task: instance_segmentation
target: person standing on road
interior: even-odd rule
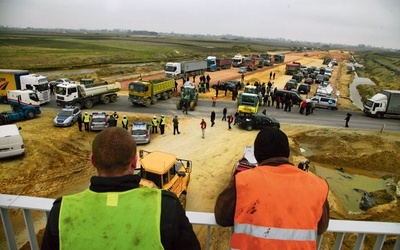
[[[128,131],[122,128],[112,127],[104,130],[97,134],[92,144],[92,153],[90,157],[90,161],[97,171],[97,176],[92,176],[90,180],[90,187],[82,192],[61,197],[55,200],[49,214],[41,246],[41,250],[72,249],[164,249],[168,250],[177,249],[193,249],[200,250],[200,244],[180,202],[176,195],[166,190],[139,186],[141,176],[134,174],[137,163],[137,144]]]
[[[156,133],[157,135],[158,131],[158,121],[156,116],[153,116],[152,123],[152,134]]]
[[[272,70],[269,75],[269,79],[273,78],[272,77],[272,73],[273,75]]]
[[[275,80],[275,75],[276,75],[274,71],[273,76],[273,80]]]
[[[211,127],[213,127],[215,123],[216,115],[214,110],[212,110],[210,119],[211,121]]]
[[[271,128],[265,128],[258,133],[254,143],[254,156],[258,163],[257,167],[237,173],[231,180],[227,188],[221,192],[217,198],[214,210],[216,223],[224,227],[230,227],[234,226],[230,244],[231,249],[317,249],[317,235],[321,235],[327,230],[329,223],[329,205],[328,200],[329,186],[325,180],[313,174],[300,170],[289,161],[290,150],[288,138],[282,130]]]
[[[164,115],[161,115],[161,118],[159,122],[160,129],[161,135],[163,135],[165,131],[166,117],[165,119]]]
[[[234,124],[235,126],[238,122],[239,116],[240,114],[238,110],[236,110],[234,117]]]
[[[228,125],[228,129],[231,130],[231,125],[233,121],[233,115],[231,114],[229,114],[227,118]]]
[[[83,118],[84,128],[85,126],[85,131],[89,132],[90,130],[90,122],[91,118],[89,114],[86,111],[85,114]]]
[[[123,128],[127,130],[128,130],[128,124],[129,122],[126,116],[127,115],[124,115],[122,121],[121,120],[122,126]]]
[[[212,107],[215,107],[216,105],[217,100],[217,96],[213,96],[212,99]]]
[[[223,110],[223,112],[222,121],[226,121],[227,115],[227,109],[226,106]]]
[[[349,127],[349,125],[348,124],[352,115],[353,114],[347,113],[346,116],[347,117],[343,120],[347,121],[345,123],[345,127]]]
[[[178,118],[176,115],[173,119],[173,124],[174,130],[173,134],[175,135],[175,133],[180,134],[179,130],[179,126],[178,128],[179,124]]]
[[[200,125],[202,132],[202,137],[204,140],[205,136],[206,123],[204,119],[203,118],[200,124]]]
[[[79,131],[82,132],[82,117],[80,113],[77,120]]]

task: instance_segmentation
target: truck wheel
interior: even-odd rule
[[[28,119],[32,119],[35,118],[35,112],[33,110],[29,110],[26,115],[27,120]]]
[[[186,205],[186,195],[187,194],[183,193],[179,196],[179,200],[183,208],[185,209]]]
[[[382,113],[377,113],[377,117],[379,118],[383,118],[384,116],[384,114]]]
[[[163,92],[162,94],[162,98],[163,100],[167,100],[168,98],[168,93],[167,92]]]
[[[171,99],[173,97],[173,93],[174,92],[170,91],[168,93],[168,99]]]
[[[157,97],[152,97],[151,100],[152,105],[153,104],[157,103],[158,99]]]
[[[85,108],[89,109],[93,107],[93,102],[91,100],[87,100],[85,103]]]
[[[180,101],[179,103],[178,101],[177,105],[176,105],[178,110],[181,110],[182,108]]]
[[[77,103],[73,104],[73,106],[78,107],[80,109],[82,109],[82,104],[80,103]]]
[[[190,110],[193,111],[195,110],[196,104],[195,106],[195,101],[191,101],[190,104]]]
[[[113,103],[117,101],[117,95],[111,95],[110,101],[112,102],[110,103]]]
[[[249,125],[246,126],[246,130],[249,131],[253,130],[253,126],[249,124]]]
[[[105,96],[103,99],[103,103],[106,104],[108,104],[110,101],[110,97],[109,96]]]
[[[145,104],[143,104],[147,107],[151,105],[151,100],[149,98],[145,100]]]

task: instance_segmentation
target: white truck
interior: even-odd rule
[[[117,92],[121,90],[121,84],[118,82],[111,84],[105,83],[96,83],[88,85],[83,85],[72,83],[64,83],[56,85],[56,99],[57,105],[62,107],[69,106],[76,106],[80,108],[85,108],[89,109],[93,107],[94,104],[100,102],[106,104],[117,101]]]
[[[202,75],[207,69],[207,62],[205,61],[186,61],[184,62],[167,62],[165,68],[165,76],[169,78],[180,78],[186,76]]]
[[[240,67],[244,65],[244,57],[241,55],[235,55],[232,59],[232,66],[235,67]]]
[[[381,92],[373,96],[372,98],[368,99],[364,105],[364,109],[363,111],[366,115],[374,117],[382,118],[386,115],[400,115],[400,90],[382,90]]]

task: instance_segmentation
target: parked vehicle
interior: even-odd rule
[[[317,74],[315,80],[316,83],[323,83],[321,82],[326,81],[327,77],[322,74]]]
[[[273,60],[275,64],[279,63],[283,63],[285,59],[285,55],[279,54],[277,54],[273,56],[274,60]]]
[[[289,81],[285,84],[284,89],[285,90],[290,90],[295,89],[296,91],[297,87],[297,81],[293,80],[295,81]]]
[[[246,73],[247,71],[247,67],[243,67],[245,66],[241,67],[240,67],[238,71],[238,73]]]
[[[223,82],[219,84],[219,89],[223,91],[227,89],[227,90],[231,91],[236,88],[240,89],[241,84],[240,83],[239,81],[235,80],[231,80],[229,81]],[[212,86],[213,90],[214,88],[215,90],[218,85],[218,84],[213,84]]]
[[[311,101],[314,103],[316,108],[326,108],[329,110],[337,110],[338,108],[338,100],[336,97],[322,96],[315,96],[311,98]]]
[[[242,67],[244,64],[244,57],[241,55],[235,55],[232,59],[232,66],[235,67]]]
[[[92,112],[91,116],[90,125],[90,130],[95,131],[101,131],[108,127],[108,123],[107,114],[104,112]]]
[[[207,70],[213,72],[217,70],[227,69],[231,68],[232,63],[232,59],[224,59],[218,58],[214,56],[209,56],[206,58],[207,66]]]
[[[173,154],[157,151],[149,152],[151,151],[139,150],[139,160],[140,166],[135,171],[141,178],[140,185],[149,187],[162,189],[171,191],[178,197],[183,208],[186,208],[186,198],[191,176],[192,166],[192,161],[178,158]]]
[[[267,115],[261,114],[253,114],[249,115],[248,114],[244,115],[239,115],[238,119],[238,123],[237,123],[239,127],[247,130],[250,131],[254,129],[264,129],[262,128],[270,127],[278,129],[280,128],[280,124],[279,121],[274,118],[266,116]]]
[[[17,125],[13,124],[8,124],[10,125],[1,125],[0,128],[0,159],[21,155],[21,156],[25,155],[25,148],[24,144],[23,139],[19,131],[22,128],[18,128]]]
[[[81,114],[82,113],[79,107],[69,106],[67,106],[61,110],[54,119],[54,125],[60,127],[72,126],[79,118],[79,117]]]
[[[198,91],[194,83],[193,83],[189,81],[185,82],[181,89],[181,96],[179,101],[177,104],[177,110],[181,110],[186,106],[184,105],[188,105],[188,108],[192,111],[194,111],[196,106],[197,106],[198,100]]]
[[[248,57],[246,57],[244,61],[244,66],[248,68],[246,69],[250,71],[256,70],[258,69],[260,62],[260,58]]]
[[[298,91],[288,90],[279,89],[274,93],[282,99],[280,100],[282,100],[285,94],[291,98],[294,105],[299,105],[303,100],[301,96],[296,92]]]
[[[167,62],[165,68],[165,73],[166,77],[171,78],[180,78],[186,76],[202,75],[207,69],[207,62],[205,61],[186,61],[182,62]]]
[[[395,116],[400,115],[400,90],[382,90],[381,92],[375,95],[369,99],[365,102],[363,111],[366,115],[374,117],[382,118],[388,115]]]
[[[62,107],[69,106],[74,106],[78,107],[82,109],[83,107],[89,109],[93,107],[93,105],[100,102],[104,104],[112,103],[117,101],[117,93],[121,88],[121,84],[118,82],[111,84],[105,83],[96,83],[88,85],[84,85],[72,83],[64,83],[56,85],[56,99],[57,105]]]
[[[263,53],[265,54],[260,54],[260,58],[264,59],[264,66],[271,66],[274,64],[271,62],[271,58],[272,56],[268,54]]]
[[[296,80],[297,82],[298,83],[302,81],[303,79],[303,75],[299,73],[295,74],[292,76],[292,79]]]
[[[287,75],[292,75],[296,74],[300,72],[300,68],[301,64],[298,62],[291,62],[293,63],[288,63],[286,64],[285,73]]]
[[[3,103],[7,103],[7,91],[12,90],[31,90],[35,92],[39,98],[40,104],[44,104],[50,102],[50,92],[49,83],[46,77],[41,75],[35,74],[29,74],[29,70],[16,70],[0,69],[0,99]]]
[[[60,78],[54,81],[55,82],[58,84],[63,83],[74,83],[74,81],[73,81],[68,78]]]
[[[238,110],[240,114],[254,114],[258,112],[259,105],[260,99],[259,101],[259,97],[257,94],[247,93],[240,93],[238,97],[237,103],[238,105]]]
[[[137,145],[138,144],[145,144],[150,143],[151,137],[151,133],[150,128],[151,130],[151,124],[144,122],[134,122],[131,129],[131,134],[134,139],[135,139]]]
[[[9,90],[7,94],[8,103],[12,106],[10,111],[4,111],[0,113],[0,125],[14,122],[26,119],[32,119],[36,117],[36,115],[41,114],[39,98],[35,92],[31,90]]]
[[[300,84],[297,90],[299,92],[297,93],[304,94],[308,94],[310,92],[311,88],[312,87],[308,84],[304,83],[302,84]]]
[[[138,104],[146,106],[151,106],[149,105],[154,104],[160,99],[165,100],[173,97],[173,90],[175,86],[175,79],[168,79],[162,78],[164,79],[158,79],[147,81],[131,82],[129,85],[129,95],[128,100],[134,104]]]
[[[311,85],[314,83],[314,79],[310,77],[308,79],[307,77],[304,81],[304,83]]]

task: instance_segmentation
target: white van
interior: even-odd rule
[[[25,149],[22,137],[19,131],[19,129],[15,124],[12,124],[8,125],[4,125],[0,126],[0,158],[4,158],[14,156],[20,155],[24,155],[25,153]]]

